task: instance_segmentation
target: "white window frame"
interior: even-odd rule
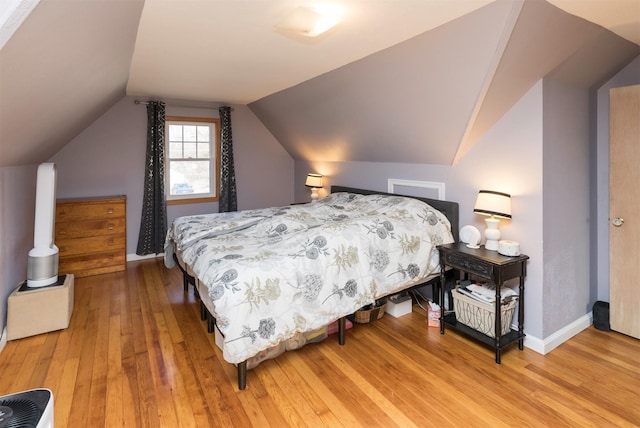
[[[220,168],[219,164],[220,148],[220,119],[216,118],[186,117],[176,116],[166,116],[165,121],[165,192],[167,205],[183,204],[218,201],[219,197],[219,184]],[[171,195],[170,181],[170,167],[172,161],[182,161],[190,159],[169,159],[169,146],[170,142],[169,133],[169,126],[173,124],[186,125],[199,125],[208,124],[213,128],[210,134],[211,138],[210,157],[210,192],[206,194],[201,193],[195,194],[175,195]]]

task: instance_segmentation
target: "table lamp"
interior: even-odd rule
[[[316,202],[318,198],[318,189],[323,187],[322,180],[323,176],[319,174],[309,173],[306,179],[305,186],[311,188],[311,196],[312,202]]]
[[[498,228],[499,218],[504,218],[511,219],[511,202],[510,195],[502,192],[487,190],[480,190],[476,202],[474,209],[474,213],[489,216],[485,220],[487,227],[484,233],[486,238],[485,249],[493,251],[497,251],[500,238],[500,232]]]

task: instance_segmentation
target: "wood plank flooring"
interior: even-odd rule
[[[442,337],[437,328],[428,328],[425,313],[415,305],[413,313],[397,319],[388,315],[368,325],[356,325],[347,332],[346,346],[338,346],[336,336],[265,362],[248,372],[248,387],[243,392],[237,389],[235,366],[225,362],[199,315],[199,304],[192,292],[184,293],[179,270],[167,270],[160,259],[129,263],[126,272],[76,279],[74,312],[69,329],[8,342],[0,357],[0,396],[32,388],[48,387],[54,392],[55,427],[285,427],[289,426],[366,427],[482,426],[493,427],[619,427],[640,426],[640,341],[617,333],[605,333],[590,327],[546,356],[512,346],[503,353],[501,365],[495,365],[493,351],[450,330]]]

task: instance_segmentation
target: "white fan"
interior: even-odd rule
[[[44,163],[39,165],[37,173],[34,237],[34,248],[28,253],[27,278],[27,287],[42,287],[56,283],[58,279],[58,249],[54,244],[54,233],[56,190],[56,171],[54,163]]]
[[[54,428],[54,412],[53,393],[48,389],[43,388],[25,391],[0,397],[0,427],[21,427]]]
[[[462,227],[459,234],[461,242],[466,243],[468,248],[476,249],[479,248],[479,244],[481,240],[481,234],[479,230],[475,227],[471,225],[467,225]]]

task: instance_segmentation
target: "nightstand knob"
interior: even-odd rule
[[[613,219],[612,223],[615,227],[619,227],[623,225],[624,221],[624,219],[620,217],[616,217],[618,218]]]

